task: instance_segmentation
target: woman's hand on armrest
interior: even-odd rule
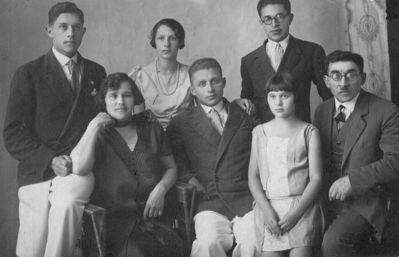
[[[155,218],[161,216],[163,212],[165,200],[165,196],[167,191],[166,187],[161,183],[158,183],[152,191],[149,196],[147,200],[143,214],[143,218],[145,219],[150,218]]]

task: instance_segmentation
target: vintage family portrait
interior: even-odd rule
[[[392,0],[111,0],[3,0],[0,6],[0,82],[1,88],[0,191],[0,256],[39,257],[396,257],[399,253],[399,2]]]

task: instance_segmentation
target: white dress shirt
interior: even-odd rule
[[[60,53],[54,48],[52,48],[52,50],[56,58],[60,64],[69,82],[71,82],[72,74],[69,70],[68,65],[69,61],[72,59],[75,63],[75,64],[79,63],[77,61],[77,53],[71,58],[68,57]],[[79,81],[81,78],[81,70],[79,73]]]
[[[345,115],[345,120],[347,120],[353,111],[355,107],[355,105],[359,96],[359,92],[354,98],[347,102],[341,103],[335,98],[335,109],[337,110],[340,105],[342,105],[346,108],[343,109],[343,111]]]
[[[279,44],[280,44],[284,51],[285,54],[287,48],[290,36],[289,34],[286,38],[279,42],[275,42],[269,39],[268,40],[266,44],[266,52],[273,67],[277,72],[277,68],[278,69],[276,62],[275,64],[275,53],[276,45]]]

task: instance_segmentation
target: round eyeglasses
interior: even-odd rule
[[[342,79],[343,78],[344,78],[349,81],[353,81],[357,79],[358,78],[360,74],[356,71],[350,71],[344,74],[343,74],[339,72],[332,72],[332,73],[328,75],[328,77],[337,82],[341,81]]]
[[[266,16],[261,19],[261,22],[266,25],[268,25],[272,24],[273,20],[277,23],[281,23],[289,14],[278,13],[278,14],[273,17],[269,16]]]

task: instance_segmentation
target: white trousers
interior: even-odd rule
[[[80,231],[84,206],[88,201],[94,186],[94,175],[91,173],[85,176],[80,176],[73,174],[63,177],[58,176],[51,180],[21,187],[18,192],[19,202],[19,217],[20,223],[16,251],[17,256],[22,257],[69,257],[73,255],[77,238]]]
[[[191,257],[226,257],[226,252],[231,249],[235,237],[236,241],[236,245],[233,251],[232,257],[256,257],[262,255],[256,244],[256,239],[254,225],[254,219],[252,211],[246,214],[242,217],[236,217],[231,221],[226,217],[214,211],[202,211],[194,216],[196,238],[192,246]]]

